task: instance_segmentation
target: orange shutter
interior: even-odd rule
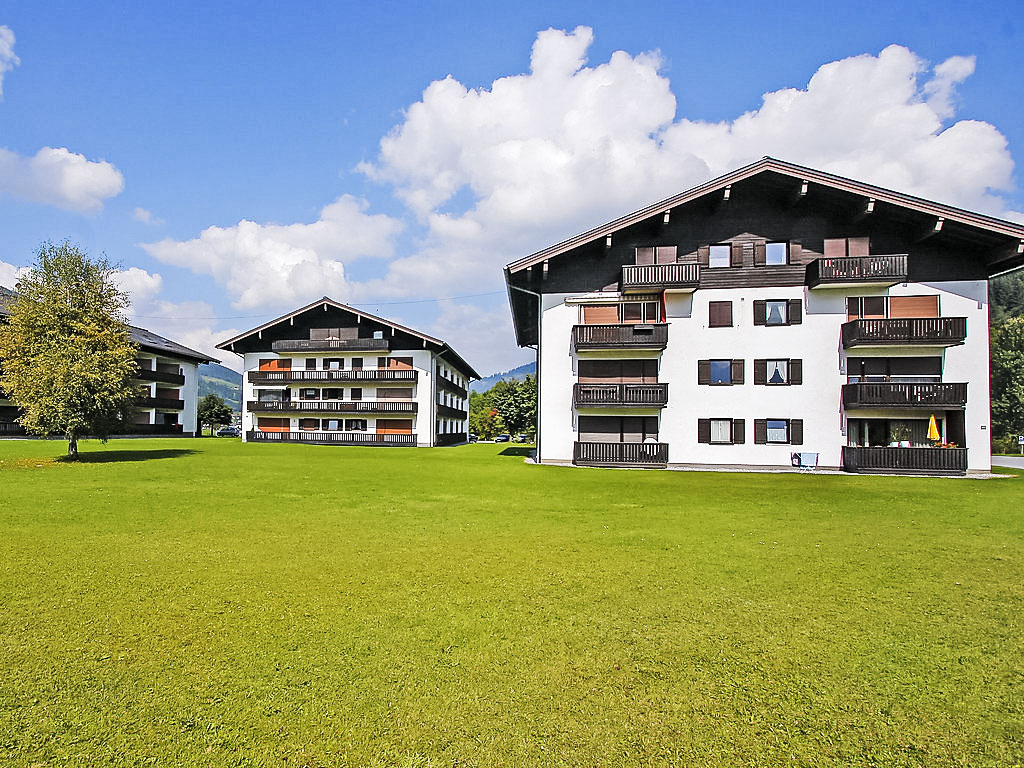
[[[584,305],[583,310],[584,324],[617,324],[619,320],[617,303],[609,305]]]
[[[930,318],[939,316],[939,304],[937,295],[929,296],[894,296],[889,299],[889,318]]]
[[[259,370],[264,371],[291,370],[291,361],[290,357],[285,359],[261,359],[259,362]]]
[[[412,419],[378,419],[376,422],[376,434],[412,434]]]
[[[277,418],[261,417],[257,419],[257,425],[260,432],[289,432],[290,420],[287,418]]]

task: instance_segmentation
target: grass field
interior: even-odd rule
[[[234,439],[84,442],[78,466],[53,461],[66,447],[60,442],[0,441],[0,766],[16,766],[691,766],[1015,766],[1024,759],[1024,481],[590,470],[526,465],[519,446],[481,445],[429,450],[243,445]]]

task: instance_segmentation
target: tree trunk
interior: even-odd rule
[[[78,460],[78,444],[77,437],[72,436],[69,439],[68,451],[67,456],[69,460]]]

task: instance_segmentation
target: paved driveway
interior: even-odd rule
[[[1020,456],[1011,457],[1005,456],[992,456],[992,462],[993,466],[1002,466],[1021,469],[1024,469],[1024,457]]]

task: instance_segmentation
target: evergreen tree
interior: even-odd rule
[[[991,350],[991,405],[994,437],[1001,438],[1024,433],[1024,317],[1015,317],[992,329]]]

